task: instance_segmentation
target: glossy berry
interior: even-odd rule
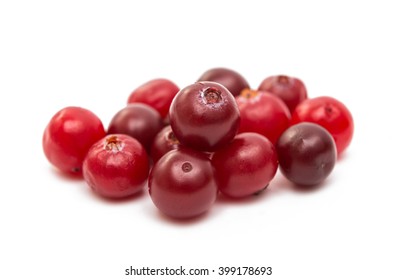
[[[93,143],[105,136],[105,131],[101,121],[95,114],[88,110],[80,107],[66,107],[55,114],[51,119],[45,129],[42,141],[44,153],[50,163],[63,172],[77,174],[81,174],[83,160]]]
[[[275,148],[269,140],[260,134],[254,133],[240,133],[230,144],[214,153],[212,158],[212,162],[215,172],[215,177],[220,191],[227,196],[237,198],[249,196],[258,192],[266,188],[275,175],[278,167],[278,163]]]
[[[179,91],[179,87],[171,81],[167,79],[154,79],[145,83],[134,90],[130,95],[127,102],[128,104],[137,102],[146,104],[157,110],[160,114],[162,118],[166,118],[168,114],[170,105],[174,97],[177,93]]]
[[[172,130],[170,125],[168,125],[163,128],[156,136],[153,141],[152,146],[150,151],[152,159],[155,162],[160,159],[163,155],[172,150],[176,149],[180,147],[180,143],[177,139]]]
[[[299,185],[315,185],[321,183],[333,170],[336,160],[336,147],[333,139],[326,129],[316,124],[306,122],[291,126],[282,134],[277,143],[276,148],[278,155],[280,169],[286,178]]]
[[[83,174],[84,178],[90,187],[98,194],[104,197],[111,198],[123,198],[134,194],[142,190],[148,177],[149,167],[149,160],[144,148],[137,140],[127,135],[113,134],[105,137],[94,144],[89,151],[84,161],[83,170]]]
[[[239,109],[241,118],[239,132],[255,132],[267,137],[274,145],[284,130],[288,128],[290,120],[290,114],[288,109],[284,103],[277,97],[269,93],[251,90],[244,90],[240,96],[236,97],[236,99]]]
[[[132,103],[127,106],[119,111],[115,115],[110,122],[108,129],[108,134],[126,134],[137,139],[145,148],[148,153],[149,151],[153,140],[156,135],[163,127],[163,123],[162,119],[160,115],[156,110],[145,104],[141,103]]]
[[[238,131],[240,119],[239,111],[234,96],[223,86],[214,82],[197,82],[181,90],[175,97],[170,108],[170,124],[177,139],[184,145],[198,150],[207,151],[213,151],[223,146],[231,141]]]
[[[203,213],[210,209],[216,198],[218,190],[214,178],[211,163],[207,156],[203,153],[193,150],[185,148],[181,148],[169,152],[155,163],[150,173],[148,183],[150,196],[153,202],[158,209],[165,214],[171,217],[178,218],[189,218],[194,217]]]
[[[334,138],[337,148],[338,155],[340,154],[349,146],[353,136],[354,126],[352,115],[346,106],[335,98],[325,96],[305,100],[305,101],[297,106],[295,112],[293,113],[291,121],[293,124],[303,122],[312,122],[320,125],[327,129]]]
[[[297,105],[307,98],[307,92],[306,88],[304,84],[300,79],[283,75],[279,75],[275,76],[271,76],[263,80],[258,89],[261,91],[267,91],[273,94],[282,99],[289,109],[291,113],[292,113]]]
[[[213,68],[208,70],[202,74],[198,81],[210,81],[219,83],[226,87],[230,91],[233,96],[237,96],[245,89],[250,87],[248,83],[244,77],[236,71],[226,68]]]

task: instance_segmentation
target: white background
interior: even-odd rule
[[[396,17],[390,1],[228,1],[0,1],[0,120],[1,124],[0,153],[1,186],[0,199],[0,279],[157,279],[152,277],[138,277],[124,276],[124,270],[130,266],[159,268],[176,267],[216,269],[220,266],[273,266],[273,274],[270,279],[395,279],[396,242],[395,217],[396,210],[394,109],[396,50],[395,35]],[[147,194],[120,203],[112,203],[95,197],[84,182],[63,177],[49,165],[42,152],[41,137],[46,124],[55,112],[69,105],[82,106],[95,112],[107,126],[113,114],[123,107],[130,92],[142,83],[157,77],[169,78],[182,87],[194,82],[205,70],[218,66],[229,67],[243,74],[254,89],[267,76],[281,73],[299,77],[306,83],[310,96],[330,95],[344,102],[351,110],[356,124],[353,142],[323,186],[316,191],[298,192],[278,173],[267,192],[259,197],[239,202],[219,201],[207,215],[186,223],[170,221],[158,213]],[[208,277],[180,277],[176,279],[261,279],[253,276],[218,277],[213,274]]]

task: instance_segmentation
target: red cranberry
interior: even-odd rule
[[[150,152],[151,152],[151,156],[154,162],[158,161],[163,155],[172,150],[176,149],[180,146],[180,142],[177,139],[172,130],[170,125],[164,127],[156,136],[154,139]]]
[[[336,159],[336,147],[333,139],[327,130],[317,124],[305,122],[291,126],[280,137],[276,146],[281,171],[287,179],[299,185],[314,185],[318,184],[328,177],[335,165]]]
[[[283,100],[289,109],[291,113],[292,113],[297,105],[307,98],[307,92],[306,88],[304,84],[300,79],[283,75],[279,75],[275,76],[271,76],[263,80],[258,89],[262,91],[267,91],[277,96]]]
[[[241,93],[243,89],[250,88],[249,84],[243,76],[235,71],[230,69],[224,68],[214,68],[208,70],[202,74],[198,81],[210,81],[219,83],[226,87],[232,94],[233,96],[237,96]]]
[[[153,140],[157,133],[163,128],[163,124],[162,119],[160,115],[156,110],[145,104],[141,103],[132,103],[127,106],[118,112],[112,119],[109,125],[108,134],[126,134],[135,138],[144,146],[148,153]]]
[[[193,150],[185,148],[181,148],[169,152],[155,163],[150,173],[148,183],[150,196],[153,202],[159,210],[170,217],[179,218],[190,218],[201,214],[209,210],[216,198],[218,190],[213,175],[213,169],[209,158],[203,153]]]
[[[227,196],[237,198],[249,196],[258,192],[266,188],[275,175],[278,167],[277,157],[274,146],[268,139],[261,135],[256,133],[243,133],[236,136],[234,140],[230,144],[214,153],[212,159],[212,163],[215,171],[215,175],[218,185],[220,191]]]
[[[179,91],[179,87],[171,81],[167,79],[155,79],[149,81],[135,89],[130,95],[128,99],[128,104],[137,102],[144,103],[150,106],[158,111],[163,119],[167,117],[170,105],[174,97],[177,93]]]
[[[285,129],[289,126],[290,118],[290,114],[288,109],[282,100],[273,95],[266,92],[263,92],[251,90],[244,90],[240,96],[236,97],[236,99],[240,112],[241,119],[239,132],[256,132],[266,137],[274,144]]]
[[[214,82],[197,82],[181,90],[175,97],[170,108],[170,124],[174,133],[179,141],[183,144],[192,148],[204,151],[212,151],[230,142],[237,133],[240,119],[239,112],[235,99],[229,91],[223,86]]]
[[[354,130],[354,124],[352,116],[347,107],[342,103],[334,98],[326,96],[323,96],[306,100],[297,106],[291,120],[292,124],[303,122],[312,122],[320,125],[327,129],[334,139],[337,147],[337,153],[340,154],[348,147],[352,139]]]
[[[106,135],[102,122],[95,114],[88,110],[80,107],[66,107],[58,112],[53,116],[45,129],[42,142],[45,155],[51,164],[64,172],[76,174],[81,174],[82,164],[87,152],[93,143],[94,143]]]
[[[109,135],[95,143],[89,151],[84,161],[83,170],[84,178],[88,184],[95,192],[104,197],[111,198],[123,198],[134,194],[142,190],[145,184],[149,171],[149,160],[144,148],[137,140],[127,135],[118,134]]]

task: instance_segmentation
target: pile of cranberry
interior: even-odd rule
[[[100,119],[89,110],[79,107],[66,107],[55,114],[45,129],[43,139],[43,150],[49,162],[63,172],[82,175],[90,187],[100,196],[114,199],[127,197],[142,191],[148,181],[148,192],[156,207],[166,215],[176,218],[190,218],[206,212],[213,204],[219,194],[236,199],[259,193],[266,188],[274,177],[279,166],[282,173],[287,179],[299,186],[314,186],[322,182],[333,170],[337,158],[350,144],[353,133],[353,120],[350,112],[340,101],[328,96],[308,98],[305,86],[301,80],[284,75],[272,76],[263,80],[257,90],[252,90],[245,78],[233,70],[224,68],[215,68],[206,71],[195,83],[181,89],[168,79],[157,79],[149,81],[136,89],[129,96],[126,107],[115,114],[106,131]]]

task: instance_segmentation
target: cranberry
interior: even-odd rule
[[[256,133],[241,133],[235,137],[231,144],[213,153],[212,162],[215,172],[215,176],[220,191],[227,196],[236,198],[249,196],[265,189],[276,173],[278,166],[277,156],[273,144],[265,137]]]
[[[150,196],[153,202],[159,210],[170,217],[179,218],[190,218],[201,214],[207,211],[212,205],[216,199],[218,190],[213,175],[213,169],[210,160],[204,153],[185,148],[180,148],[169,152],[155,163],[150,173],[148,183]]]
[[[240,112],[241,119],[239,132],[255,132],[267,137],[274,145],[278,138],[289,125],[290,115],[289,111],[285,104],[277,97],[269,93],[251,90],[248,89],[243,91],[241,95],[236,97],[236,99]]]
[[[299,185],[315,185],[320,183],[330,174],[334,167],[336,160],[336,147],[333,139],[326,129],[316,124],[304,122],[290,127],[281,135],[276,146],[279,161],[280,169],[287,179]]]
[[[197,82],[181,90],[175,97],[170,108],[170,124],[174,133],[181,144],[203,151],[212,151],[230,142],[234,137],[238,130],[240,119],[239,111],[235,99],[229,91],[223,86],[214,82]]]
[[[60,170],[64,172],[76,174],[81,174],[82,164],[87,152],[93,143],[105,136],[105,131],[101,120],[93,113],[86,109],[78,107],[66,107],[55,114],[51,119],[45,129],[42,141],[44,152],[49,162]]]
[[[180,146],[180,142],[177,139],[172,130],[170,125],[166,126],[158,133],[154,139],[150,152],[151,152],[151,156],[154,162],[155,162],[160,159],[163,155],[172,150],[176,149]]]
[[[347,107],[342,103],[334,98],[326,96],[323,96],[306,100],[296,107],[296,109],[292,116],[292,120],[291,121],[293,124],[301,122],[312,122],[320,125],[327,129],[334,138],[337,148],[337,153],[340,154],[348,147],[352,139],[354,130],[354,124],[352,116]]]
[[[277,96],[283,100],[289,109],[291,113],[292,113],[297,105],[307,98],[307,92],[306,88],[304,84],[300,79],[283,75],[279,75],[275,76],[271,76],[263,80],[258,89],[262,91],[267,91]]]
[[[119,111],[112,119],[109,125],[108,134],[126,134],[135,138],[144,146],[148,153],[153,140],[157,133],[163,128],[163,124],[162,119],[160,115],[156,110],[145,104],[141,103],[132,103],[127,106]]]
[[[172,101],[174,97],[177,93],[179,91],[179,87],[171,81],[167,79],[154,79],[145,83],[134,90],[130,95],[127,102],[128,104],[137,102],[144,103],[150,106],[155,109],[160,113],[161,117],[165,119],[168,114],[169,108]]]
[[[142,190],[145,184],[149,171],[149,160],[144,148],[137,140],[127,135],[117,134],[109,135],[95,143],[90,149],[84,161],[83,170],[83,174],[84,178],[88,184],[95,192],[104,197],[111,198],[123,198],[134,194]]]
[[[235,71],[230,69],[224,68],[215,68],[207,70],[202,75],[197,81],[211,81],[219,83],[226,87],[232,94],[234,97],[240,94],[242,90],[246,88],[250,88],[249,84],[243,76]]]

